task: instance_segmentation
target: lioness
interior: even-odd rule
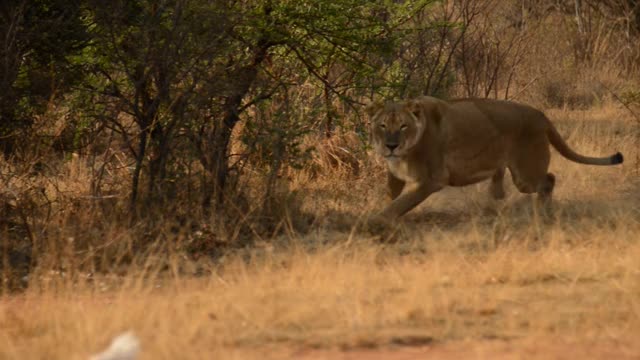
[[[430,195],[446,186],[464,186],[491,178],[490,193],[496,200],[504,197],[503,179],[506,167],[510,170],[514,184],[521,193],[537,193],[543,203],[549,203],[555,183],[555,176],[547,172],[550,159],[549,142],[561,154],[568,159],[582,164],[603,165],[622,164],[623,156],[619,152],[611,156],[602,158],[587,157],[576,153],[567,145],[547,117],[540,111],[528,106],[507,101],[476,99],[465,99],[445,101],[431,97],[423,97],[405,101],[381,103],[375,102],[367,106],[366,110],[371,120],[370,138],[376,152],[385,158],[388,169],[388,186],[392,202],[376,218],[383,221],[390,221],[404,214],[418,205]],[[415,185],[412,189],[402,194],[405,184]]]

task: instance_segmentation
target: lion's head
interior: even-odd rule
[[[423,137],[429,120],[439,121],[440,116],[436,99],[425,97],[419,99],[385,103],[375,102],[367,106],[366,110],[370,119],[370,140],[376,151],[385,158],[402,157],[408,155]]]

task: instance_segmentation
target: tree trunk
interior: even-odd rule
[[[203,201],[203,207],[205,211],[209,209],[213,197],[215,196],[216,208],[221,209],[224,202],[224,193],[229,169],[228,164],[228,151],[232,132],[239,119],[241,109],[243,100],[249,92],[257,77],[259,68],[266,58],[269,50],[275,44],[268,38],[269,34],[263,34],[257,43],[251,64],[239,69],[233,78],[238,79],[234,94],[228,97],[223,105],[224,113],[221,124],[214,129],[209,138],[209,142],[212,146],[213,152],[207,165],[208,171],[213,177],[214,182],[212,186],[205,186]],[[267,4],[264,11],[267,18],[271,12],[271,7]]]
[[[324,88],[324,96],[326,115],[327,116],[325,130],[325,134],[326,138],[331,138],[333,131],[334,113],[331,100],[331,90],[328,84],[328,75],[325,79],[326,82]]]
[[[132,179],[132,185],[130,203],[130,209],[132,212],[135,211],[135,206],[137,201],[138,195],[140,176],[142,168],[144,158],[146,154],[147,143],[149,134],[147,129],[143,129],[141,133],[138,147],[138,151],[136,155],[136,163]]]

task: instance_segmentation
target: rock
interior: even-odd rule
[[[113,339],[109,347],[101,353],[91,356],[89,360],[135,360],[140,350],[140,346],[138,338],[130,331],[128,331],[119,335]]]

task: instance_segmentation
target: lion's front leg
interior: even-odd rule
[[[417,188],[411,190],[401,195],[391,202],[377,217],[386,221],[391,221],[403,215],[418,205],[433,193],[438,191],[444,187],[436,182],[429,182],[424,184],[420,184]]]
[[[396,177],[389,171],[387,174],[387,181],[389,193],[391,200],[395,200],[402,192],[405,186],[405,181],[401,180]]]

